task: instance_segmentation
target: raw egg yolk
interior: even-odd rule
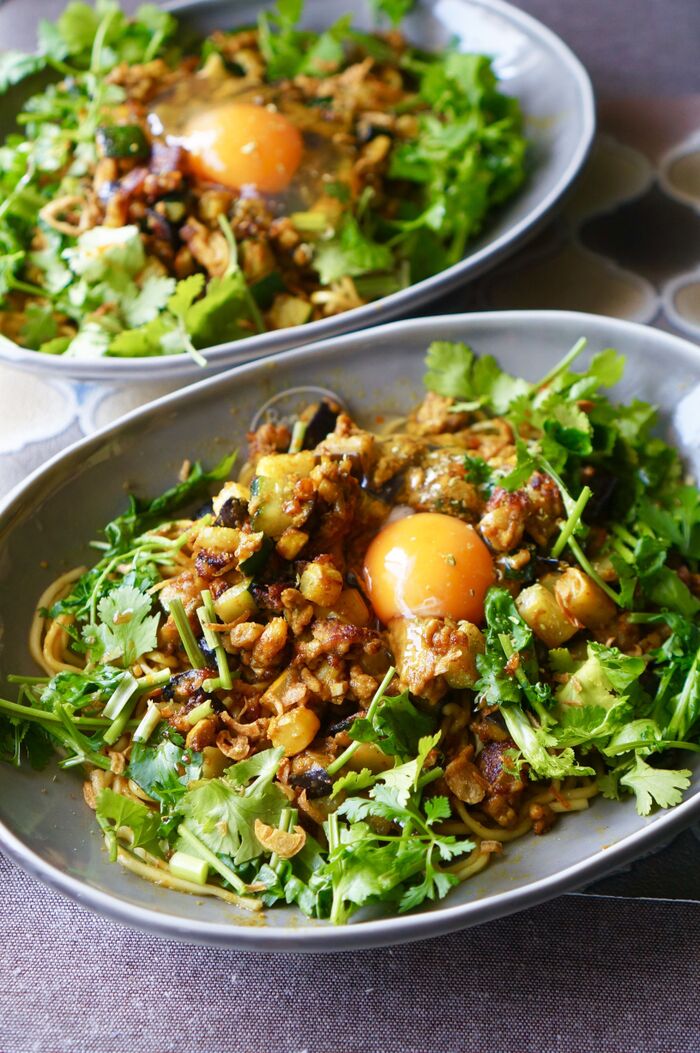
[[[473,527],[454,517],[437,513],[418,513],[396,521],[386,526],[371,542],[365,557],[364,579],[375,613],[385,625],[394,617],[428,616],[467,620],[476,624],[483,620],[485,594],[496,578],[493,563],[488,549]]]
[[[236,190],[249,185],[264,193],[276,193],[285,189],[293,178],[302,158],[303,144],[300,132],[287,118],[278,112],[255,104],[234,102],[198,114],[188,121],[180,140],[188,152],[190,168],[198,178],[214,181]]]

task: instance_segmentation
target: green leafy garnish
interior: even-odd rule
[[[102,660],[108,662],[119,661],[127,668],[136,662],[141,655],[155,648],[159,615],[150,615],[152,600],[135,587],[127,585],[114,589],[100,600],[97,607],[100,623],[86,628],[84,635],[88,643],[93,660]]]
[[[125,827],[131,832],[130,848],[142,848],[153,855],[162,856],[160,844],[160,817],[145,805],[115,792],[105,786],[100,792],[97,798],[96,818],[105,833],[111,859],[116,858],[120,829]]]
[[[137,742],[133,743],[129,759],[128,775],[147,794],[160,802],[167,809],[171,809],[186,792],[188,784],[201,778],[202,768],[201,754],[185,749],[183,740],[177,741],[178,736],[171,732],[169,736],[162,734],[153,736],[147,744]]]
[[[262,849],[254,834],[253,827],[256,818],[271,826],[277,826],[287,799],[279,787],[272,783],[284,751],[279,749],[264,751],[249,760],[232,766],[224,777],[202,781],[187,791],[177,803],[177,812],[187,819],[188,825],[212,852],[230,857],[235,865],[240,865],[261,856]],[[245,765],[242,771],[235,770]]]
[[[647,764],[638,753],[635,757],[634,766],[620,778],[620,784],[632,790],[636,794],[638,811],[642,815],[648,815],[654,803],[663,808],[673,807],[681,802],[683,792],[689,786],[692,773],[688,769],[674,770],[655,768]]]
[[[395,696],[384,696],[376,711],[371,718],[359,718],[354,721],[349,730],[350,737],[355,741],[375,743],[386,754],[392,756],[410,757],[416,754],[419,740],[433,731],[435,726],[435,716],[419,711],[411,701],[407,691]]]

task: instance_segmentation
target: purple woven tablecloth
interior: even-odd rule
[[[244,954],[164,942],[103,920],[43,887],[0,855],[0,1053],[424,1053],[700,1053],[700,839],[689,830],[661,852],[579,894],[461,934],[399,948],[313,958]],[[676,329],[700,341],[700,187],[674,186],[674,157],[700,151],[700,0],[520,0],[519,5],[544,21],[572,45],[592,73],[600,101],[601,133],[582,189],[564,214],[528,249],[471,288],[435,306],[436,312],[474,307],[556,306],[615,314]],[[26,402],[25,378],[0,372],[0,493],[53,452],[127,404],[121,395],[46,387],[38,399],[44,418],[12,442],[12,405]],[[56,16],[64,0],[0,0],[0,47],[32,47],[36,18]]]

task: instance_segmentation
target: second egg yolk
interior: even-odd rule
[[[394,617],[428,616],[467,620],[476,624],[483,620],[485,594],[496,578],[493,563],[488,549],[473,527],[456,518],[438,513],[418,513],[388,524],[371,542],[365,557],[364,578],[370,599],[378,617],[385,625]]]
[[[188,121],[180,140],[188,152],[190,168],[198,176],[237,190],[250,185],[262,193],[278,193],[287,187],[301,162],[303,147],[302,137],[296,126],[280,113],[252,103],[238,103],[232,102],[198,114]]]

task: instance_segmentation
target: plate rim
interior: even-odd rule
[[[0,361],[27,371],[42,373],[50,377],[87,381],[136,382],[146,380],[196,378],[249,361],[256,361],[333,337],[384,323],[406,311],[412,311],[437,297],[471,281],[514,252],[537,233],[557,208],[562,205],[582,171],[591,150],[596,131],[596,110],[594,89],[587,70],[572,48],[543,22],[505,0],[460,0],[470,5],[495,12],[519,26],[554,52],[576,86],[582,126],[582,134],[569,162],[548,194],[520,220],[498,237],[439,273],[375,301],[339,315],[309,323],[299,328],[305,335],[296,339],[295,328],[272,331],[205,349],[209,365],[200,368],[187,354],[129,358],[67,359],[63,356],[46,356],[30,350],[0,344]],[[214,5],[218,0],[166,0],[164,9],[176,14]],[[433,6],[438,0],[426,0]]]
[[[630,861],[700,819],[700,787],[686,801],[643,822],[639,829],[610,846],[556,873],[511,890],[461,904],[439,907],[433,911],[352,923],[341,927],[322,926],[281,929],[201,921],[195,933],[192,922],[165,911],[136,906],[121,897],[96,889],[41,858],[0,820],[0,847],[27,872],[95,912],[162,937],[194,943],[255,951],[326,952],[392,945],[447,934],[531,907],[594,880]],[[580,312],[519,310],[464,313],[400,320],[378,327],[376,334],[400,334],[406,327],[434,331],[444,326],[466,329],[465,338],[469,340],[469,327],[512,328],[579,321],[592,338],[603,329],[605,341],[614,341],[616,334],[652,334],[661,344],[695,364],[700,376],[700,347],[682,337],[638,323]],[[67,468],[106,444],[124,428],[195,397],[204,399],[230,382],[265,369],[265,362],[250,362],[164,396],[134,410],[55,455],[0,500],[0,540],[13,523],[26,498],[62,464]],[[285,365],[312,359],[318,351],[341,358],[348,345],[367,338],[362,330],[334,340],[299,348],[282,357]]]

